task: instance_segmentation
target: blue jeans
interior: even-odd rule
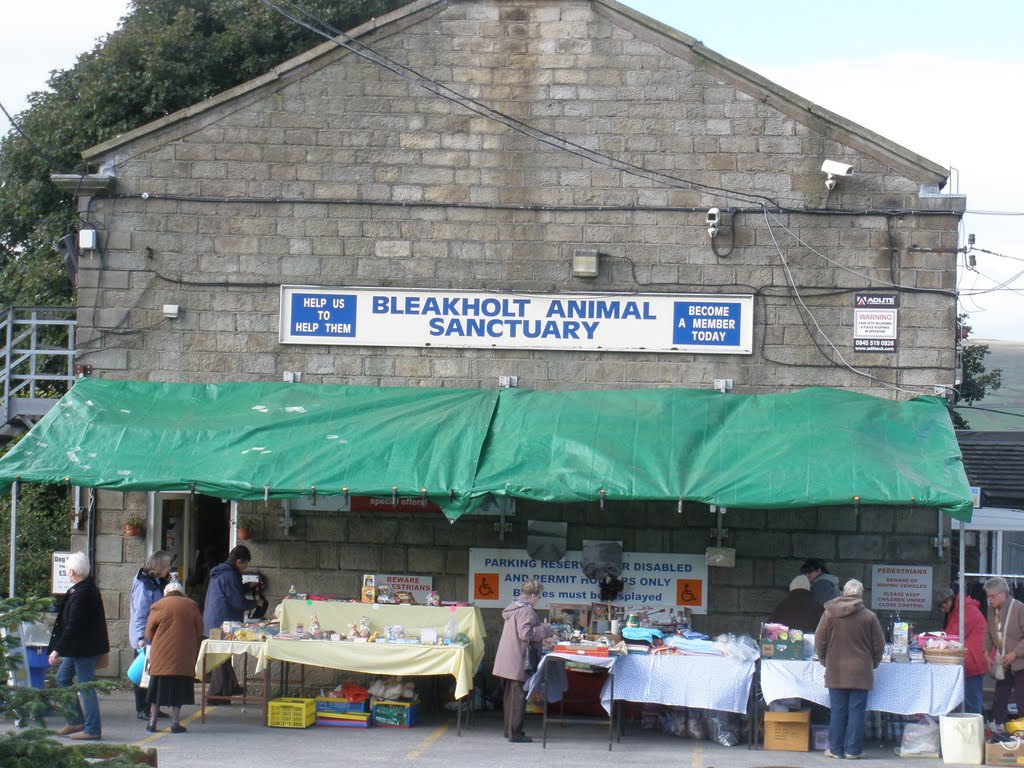
[[[79,684],[95,681],[95,671],[96,657],[63,657],[56,673],[56,686],[64,688],[69,687],[75,682]],[[69,725],[77,725],[84,724],[84,732],[93,736],[101,736],[101,721],[97,694],[93,688],[86,691],[82,691],[75,700],[75,716],[67,721]]]
[[[964,680],[965,700],[965,713],[983,714],[983,691],[984,675],[966,676]]]
[[[857,756],[863,754],[863,747],[865,723],[865,714],[868,691],[862,690],[829,688],[829,693],[831,710],[829,728],[829,751],[834,755],[841,757],[850,755]]]

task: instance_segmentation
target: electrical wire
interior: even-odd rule
[[[999,414],[1024,418],[1024,413],[1018,413],[977,406],[963,405],[957,405],[953,406],[953,410],[973,410],[989,412]]]
[[[851,268],[827,256],[806,242],[784,224],[773,214],[769,214],[766,207],[763,212],[771,233],[771,220],[774,220],[779,227],[788,234],[798,243],[827,262],[838,268],[865,279],[871,283],[877,283],[909,292],[918,292],[941,293],[952,297],[956,296],[956,292],[939,289],[924,289],[914,286],[907,286],[868,275]],[[773,234],[772,241],[776,241]]]
[[[781,207],[778,202],[767,196],[736,191],[704,184],[646,168],[602,153],[520,120],[445,85],[408,66],[395,61],[366,44],[352,38],[287,0],[282,1],[312,21],[305,21],[293,15],[270,0],[258,0],[273,11],[359,57],[391,72],[402,79],[471,112],[499,123],[518,133],[591,162],[651,181],[659,181],[674,187],[693,188],[724,195],[729,198],[751,202],[766,202],[777,208]]]
[[[763,213],[769,233],[783,267],[783,270],[794,297],[821,337],[835,353],[842,366],[853,373],[873,381],[887,388],[910,395],[919,396],[924,393],[898,386],[876,376],[867,371],[857,368],[849,363],[838,348],[824,331],[804,301],[797,286],[789,265],[772,226],[772,218],[769,214],[767,208],[763,208]],[[950,390],[955,390],[955,388],[944,384],[933,384],[928,386]],[[823,353],[826,359],[835,362],[828,355]],[[815,338],[811,333],[812,342]]]
[[[1024,262],[1024,258],[1007,255],[981,248],[973,247],[969,251],[975,251],[1010,260],[1019,261]]]

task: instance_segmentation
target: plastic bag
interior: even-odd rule
[[[688,735],[688,719],[686,709],[682,707],[670,706],[666,706],[661,708],[658,713],[658,717],[661,727],[663,733],[685,739]]]
[[[730,712],[710,710],[706,712],[704,719],[706,724],[707,735],[709,739],[723,746],[731,747],[738,745],[741,741],[742,722],[738,714]]]
[[[760,650],[758,643],[748,635],[736,636],[728,632],[715,638],[714,645],[722,654],[736,659],[740,661],[752,661],[758,657]]]
[[[920,723],[908,723],[904,728],[899,755],[904,756],[933,756],[938,757],[941,751],[939,723],[932,717],[925,715]]]
[[[698,740],[703,740],[707,738],[707,729],[706,718],[707,710],[692,708],[687,712],[687,733],[689,737]]]
[[[149,646],[145,646],[137,655],[128,669],[126,674],[130,681],[135,685],[141,687],[147,687],[141,685],[147,660]]]

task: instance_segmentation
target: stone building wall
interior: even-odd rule
[[[526,548],[526,520],[567,521],[569,550],[580,550],[584,539],[622,540],[625,552],[701,554],[713,543],[714,519],[703,505],[687,505],[682,517],[674,504],[635,503],[606,505],[521,504],[504,541],[499,541],[494,518],[466,516],[452,524],[441,516],[294,511],[294,526],[286,537],[281,531],[279,509],[244,502],[242,511],[258,520],[255,539],[246,542],[253,555],[252,567],[268,577],[271,607],[283,599],[292,584],[298,591],[357,598],[363,573],[397,573],[429,576],[444,600],[465,600],[469,595],[469,548]],[[735,568],[708,568],[708,615],[694,617],[694,628],[713,635],[725,632],[756,634],[760,624],[788,591],[788,586],[806,557],[822,557],[841,581],[856,577],[866,585],[866,602],[870,605],[872,564],[910,563],[933,567],[935,588],[945,585],[951,562],[948,547],[941,558],[929,541],[936,533],[937,517],[934,509],[901,510],[879,507],[786,510],[730,510],[725,515],[726,545],[736,547]],[[128,589],[145,556],[142,540],[122,536],[123,516],[146,507],[144,494],[99,493],[103,510],[97,542],[96,575],[104,594],[113,647],[122,647],[125,665],[132,659],[127,647]],[[490,659],[501,630],[500,610],[483,608]],[[942,619],[936,613],[911,615],[910,619],[939,627]],[[72,546],[85,547],[84,537],[77,537]]]

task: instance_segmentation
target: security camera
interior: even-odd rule
[[[821,171],[831,176],[849,176],[853,175],[853,169],[852,165],[847,164],[831,160],[825,160],[821,167]]]
[[[718,234],[720,221],[720,210],[715,207],[708,209],[706,217],[707,230],[710,237],[713,238]]]

